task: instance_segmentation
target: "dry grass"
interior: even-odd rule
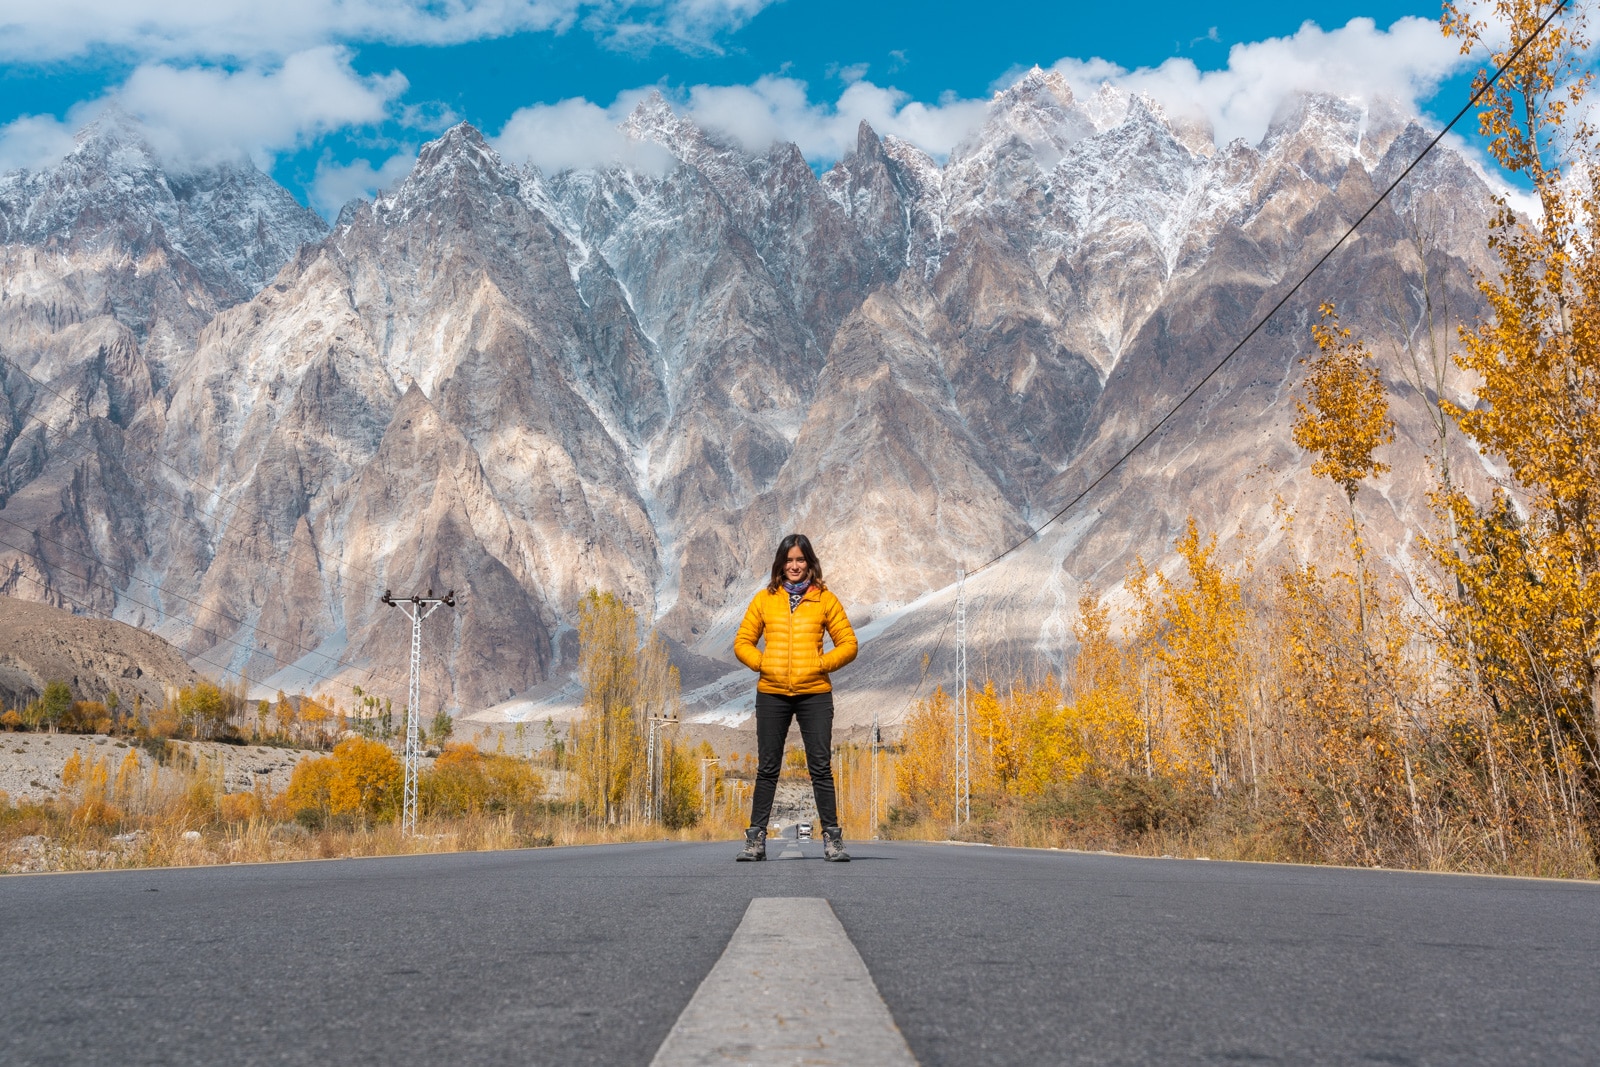
[[[648,822],[600,825],[566,801],[544,798],[507,805],[485,795],[478,810],[451,818],[423,818],[415,835],[402,834],[391,810],[371,816],[353,811],[310,819],[288,807],[288,792],[227,793],[218,767],[207,761],[194,762],[182,753],[162,763],[134,749],[117,764],[107,757],[70,767],[59,795],[49,801],[14,803],[0,792],[0,872],[12,873],[227,864],[663,840],[710,841],[738,838],[743,821],[737,786],[728,782],[728,798],[714,797],[709,815],[693,828],[673,830]]]
[[[956,840],[1014,847],[1053,848],[1152,857],[1322,864],[1330,863],[1289,814],[1242,798],[1217,798],[1176,793],[1131,795],[1078,782],[1027,802],[974,797],[973,820],[956,829],[950,821],[893,809],[879,831],[889,839],[933,841]],[[1584,843],[1561,837],[1518,841],[1502,863],[1480,842],[1446,843],[1435,862],[1416,862],[1414,857],[1401,856],[1385,866],[1442,872],[1592,879],[1600,875]]]

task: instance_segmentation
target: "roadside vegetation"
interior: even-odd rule
[[[1308,342],[1294,438],[1345,503],[1343,521],[1307,530],[1282,510],[1283,564],[1220,559],[1215,537],[1191,522],[1174,547],[1182,566],[1170,574],[1136,565],[1114,597],[1089,589],[1078,604],[1076,657],[1061,677],[988,679],[970,689],[972,820],[955,824],[955,695],[940,689],[916,705],[892,746],[840,746],[834,758],[847,836],[940,839],[1181,855],[1589,877],[1600,873],[1600,253],[1600,169],[1584,113],[1589,45],[1580,20],[1554,21],[1487,94],[1480,125],[1495,160],[1530,183],[1542,211],[1529,221],[1502,204],[1484,237],[1501,267],[1478,281],[1487,317],[1455,329],[1419,239],[1419,290],[1396,303],[1397,349],[1409,386],[1430,403],[1435,431],[1431,530],[1418,545],[1423,563],[1408,581],[1370,563],[1360,504],[1393,435],[1385,381],[1367,346],[1326,304]],[[489,751],[454,741],[448,716],[432,719],[417,835],[399,834],[401,711],[369,694],[246,702],[244,691],[205,683],[173,694],[160,709],[76,696],[58,681],[27,707],[0,712],[3,730],[102,733],[121,738],[121,755],[69,761],[56,798],[14,804],[0,793],[0,865],[40,869],[223,862],[653,839],[735,839],[747,818],[751,761],[680,741],[679,680],[662,643],[615,594],[591,589],[581,604],[579,631],[584,714],[565,735],[550,728],[530,752]],[[195,740],[308,748],[285,789],[232,792]],[[1489,25],[1447,5],[1443,28],[1469,47],[1526,39],[1554,7],[1553,0],[1495,0]],[[1475,448],[1503,478],[1473,499],[1449,466],[1452,441]],[[1450,377],[1470,385],[1473,404],[1451,404]],[[794,751],[783,774],[805,781],[803,753]]]
[[[1434,405],[1433,530],[1422,542],[1425,568],[1410,586],[1368,567],[1358,500],[1392,434],[1385,384],[1364,343],[1325,305],[1312,337],[1294,436],[1349,504],[1343,529],[1299,532],[1284,514],[1285,536],[1335,540],[1345,563],[1327,569],[1295,562],[1260,573],[1243,561],[1232,578],[1193,521],[1176,546],[1185,568],[1171,578],[1136,567],[1125,584],[1132,618],[1118,631],[1092,591],[1080,603],[1077,660],[1062,681],[987,683],[969,693],[974,734],[973,819],[959,833],[981,840],[1164,853],[1593,877],[1600,868],[1600,380],[1600,164],[1583,114],[1590,81],[1581,15],[1553,21],[1485,96],[1479,125],[1497,162],[1528,180],[1542,210],[1530,221],[1501,203],[1485,236],[1500,272],[1478,279],[1487,317],[1452,330],[1419,248],[1420,290],[1397,308],[1400,356],[1410,386]],[[900,794],[886,827],[895,836],[949,836],[952,821],[951,696],[940,691],[916,710],[895,758]],[[1444,32],[1507,61],[1511,42],[1527,41],[1556,4],[1500,0],[1483,9],[1445,8]],[[1464,441],[1504,474],[1485,499],[1470,498],[1448,464],[1451,439]],[[1459,407],[1443,397],[1451,375],[1471,385],[1475,403]]]

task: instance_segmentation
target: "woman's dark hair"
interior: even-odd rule
[[[785,580],[784,571],[789,552],[792,548],[800,547],[808,566],[808,578],[820,590],[826,590],[821,565],[807,536],[797,533],[787,535],[779,542],[772,567],[770,580],[767,588],[769,592],[776,592]]]

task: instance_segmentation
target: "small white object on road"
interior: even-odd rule
[[[675,1067],[758,1063],[764,1066],[877,1064],[881,1067],[914,1067],[916,1062],[856,949],[825,898],[755,898],[728,945],[652,1060],[652,1067]]]

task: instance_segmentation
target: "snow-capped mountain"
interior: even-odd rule
[[[1204,125],[1109,87],[1082,101],[1059,76],[1035,70],[993,99],[986,122],[942,163],[863,124],[853,151],[819,177],[792,144],[756,153],[680,117],[658,94],[643,100],[622,128],[675,160],[669,167],[543,173],[510,165],[465,124],[423,148],[412,174],[388,194],[347,207],[329,233],[265,177],[244,166],[175,178],[123,124],[88,131],[74,156],[47,173],[0,176],[0,351],[51,387],[9,372],[3,592],[115,612],[180,640],[191,654],[290,688],[361,684],[402,693],[406,630],[379,592],[456,588],[463,607],[429,632],[428,701],[466,710],[504,700],[572,669],[577,599],[592,585],[619,591],[674,641],[700,711],[738,711],[747,679],[718,680],[737,617],[783,532],[810,532],[870,642],[841,695],[844,720],[897,711],[944,622],[952,580],[1013,545],[1107,467],[1249,330],[1426,143],[1426,132],[1380,108],[1322,96],[1293,100],[1258,144],[1216,145]],[[1269,535],[1274,494],[1317,508],[1324,497],[1289,442],[1290,392],[1315,304],[1337,299],[1347,322],[1374,330],[1415,310],[1418,248],[1466,312],[1489,192],[1463,158],[1437,151],[1310,285],[1158,437],[1072,513],[973,583],[975,659],[1000,672],[1058,662],[1080,584],[1114,585],[1135,553],[1158,562],[1186,516],[1251,546]],[[1377,535],[1398,553],[1420,514],[1424,420],[1401,388],[1402,431]]]

